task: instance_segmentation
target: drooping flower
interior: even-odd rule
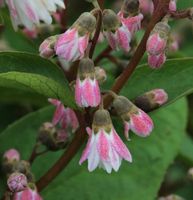
[[[14,192],[12,193],[23,191],[25,188],[26,190],[27,184],[27,179],[25,175],[21,173],[17,172],[16,172],[12,174],[11,174],[8,179],[7,182],[8,188],[9,186],[10,191]]]
[[[62,8],[66,8],[65,7],[63,0],[36,0],[30,1],[32,0],[7,0],[5,1],[8,6],[10,13],[13,25],[15,30],[17,30],[19,25],[22,25],[30,30],[33,30],[35,26],[40,24],[40,21],[44,21],[47,24],[51,24],[52,22],[51,12],[56,12],[57,6]]]
[[[125,131],[125,135],[128,140],[129,138],[129,130],[131,130],[136,134],[139,136],[144,137],[148,136],[151,132],[153,128],[153,122],[149,116],[142,110],[137,107],[130,101],[125,97],[123,96],[118,96],[114,99],[113,104],[113,105],[117,113],[122,119],[124,121]]]
[[[134,102],[136,106],[142,109],[143,111],[148,112],[149,112],[159,107],[164,104],[168,101],[168,95],[164,89],[154,89],[152,90],[147,92],[140,96],[136,98]]]
[[[20,160],[20,153],[15,149],[11,149],[7,151],[6,151],[3,156],[4,159],[9,162],[18,161]]]
[[[143,16],[140,12],[139,7],[139,1],[133,0],[125,0],[122,7],[121,11],[118,14],[119,17],[122,23],[123,24],[127,27],[129,31],[132,35],[133,36],[141,27],[141,21],[143,20]]]
[[[72,61],[72,62],[83,58],[85,54],[85,51],[88,45],[89,41],[89,39],[95,29],[96,23],[96,19],[91,13],[87,12],[86,12],[82,14],[81,15],[71,28],[66,31],[65,33],[60,35],[56,43],[55,48],[56,54],[60,57],[64,58],[67,61]]]
[[[78,120],[75,113],[72,109],[68,108],[65,108],[61,101],[60,101],[56,99],[49,98],[48,101],[55,106],[56,106],[56,108],[52,121],[53,124],[56,125],[59,123],[63,129],[67,129],[69,128],[73,130],[74,131],[76,131],[79,126]]]
[[[118,16],[113,11],[109,9],[105,9],[103,12],[103,25],[104,35],[106,38],[109,44],[113,50],[117,50],[121,49],[127,52],[130,50],[131,33],[128,29],[125,24],[123,24]]]
[[[87,128],[88,136],[89,134],[89,139],[86,147],[83,153],[79,163],[81,164],[86,160],[88,160],[88,169],[90,172],[94,170],[98,167],[102,168],[108,172],[109,173],[111,173],[112,169],[116,171],[120,168],[121,163],[123,159],[129,162],[132,162],[132,158],[130,153],[126,146],[122,141],[116,132],[116,131],[113,126],[112,123],[109,112],[108,111],[103,109],[99,109],[99,110],[95,112],[92,126],[92,130],[89,128]]]
[[[36,189],[37,188],[33,188],[33,189],[28,187],[28,188],[23,191],[15,193],[13,197],[13,200],[42,200],[41,196],[39,195]]]
[[[78,71],[76,82],[75,91],[75,99],[77,104],[81,107],[95,107],[99,105],[101,100],[101,97],[99,85],[97,80],[96,79],[95,74],[94,63],[92,60],[88,58],[85,58],[80,61]]]

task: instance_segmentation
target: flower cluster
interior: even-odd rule
[[[35,185],[35,181],[31,172],[30,165],[27,161],[21,160],[20,159],[20,153],[15,149],[10,149],[4,153],[3,158],[2,168],[7,178],[7,185],[10,191],[13,195],[13,199],[16,200],[24,199],[29,200],[33,199],[36,200],[42,200],[41,196],[39,195]]]

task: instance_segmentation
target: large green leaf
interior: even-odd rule
[[[149,65],[145,65],[139,66],[139,67],[134,73],[131,78],[123,89],[121,93],[132,99],[141,94],[152,89],[158,88],[162,88],[166,90],[166,91],[169,95],[169,98],[168,103],[174,102],[174,101],[183,96],[192,92],[193,90],[193,58],[179,58],[181,59],[176,59],[168,60],[161,69],[150,69]]]
[[[80,200],[90,199],[97,200],[110,199],[115,200],[119,199],[124,200],[124,199],[137,200],[141,199],[146,200],[154,200],[166,170],[171,162],[172,162],[178,151],[185,131],[186,117],[187,112],[185,100],[180,100],[179,102],[153,113],[152,116],[155,123],[155,128],[151,136],[147,138],[132,137],[132,142],[126,142],[133,156],[133,163],[131,164],[124,162],[118,173],[113,173],[109,176],[104,170],[97,170],[93,173],[89,173],[86,168],[86,163],[83,167],[78,165],[79,154],[63,172],[41,193],[46,200],[61,199],[72,200],[77,199],[77,193]],[[50,120],[53,110],[49,108],[46,108],[25,117],[7,128],[0,136],[1,145],[0,146],[0,154],[12,147],[16,148],[22,152],[22,158],[26,160],[29,156],[33,146],[38,129],[42,122]],[[40,177],[54,162],[58,157],[60,153],[49,153],[46,157],[41,157],[34,162],[33,171],[37,177]],[[121,134],[123,133],[122,127],[119,122],[116,122],[115,126],[118,132]]]
[[[27,90],[43,95],[47,97],[51,97],[61,99],[65,105],[76,108],[72,92],[69,87],[68,83],[64,76],[63,72],[59,69],[57,65],[56,65],[50,61],[33,54],[13,52],[0,52],[0,86],[9,88],[13,88]]]

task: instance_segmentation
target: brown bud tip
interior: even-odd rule
[[[95,133],[98,132],[98,129],[103,128],[107,130],[107,132],[110,131],[112,124],[111,118],[109,112],[107,110],[103,109],[100,109],[96,111],[94,115],[93,122],[93,129]]]
[[[106,81],[107,77],[106,71],[102,68],[100,67],[95,67],[95,76],[96,78],[99,82],[101,84]]]
[[[83,80],[88,77],[93,78],[94,80],[95,74],[94,64],[93,60],[92,60],[88,58],[85,58],[81,60],[79,64],[78,74],[81,80]]]
[[[118,17],[115,12],[109,9],[105,9],[103,12],[103,29],[106,31],[112,31],[112,32],[117,30],[120,25],[120,21]]]
[[[125,0],[122,7],[122,11],[124,15],[124,17],[133,16],[137,15],[139,11],[139,0]]]
[[[120,115],[120,116],[125,114],[129,112],[135,107],[134,104],[125,97],[123,96],[118,96],[118,97],[114,99],[113,103],[113,107],[114,107],[118,115]]]
[[[164,38],[168,38],[170,31],[170,26],[165,22],[160,22],[156,24],[152,32],[153,33],[159,33],[160,37]]]
[[[153,110],[166,103],[168,99],[168,96],[164,89],[155,89],[150,91],[149,91],[142,95],[138,97],[134,100],[135,105],[140,108],[146,112],[149,112]]]
[[[73,26],[78,28],[78,31],[80,35],[85,35],[87,33],[91,33],[95,30],[96,24],[96,19],[92,14],[88,12],[83,12],[85,13],[82,13]]]

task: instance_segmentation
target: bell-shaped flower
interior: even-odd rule
[[[79,163],[81,164],[86,160],[88,160],[88,169],[90,172],[96,169],[97,167],[102,168],[108,172],[106,173],[111,173],[112,169],[116,171],[118,171],[120,167],[122,160],[123,159],[129,162],[132,162],[132,158],[130,153],[126,146],[116,132],[116,131],[113,126],[112,123],[109,112],[108,111],[103,109],[99,109],[99,110],[95,112],[92,126],[92,130],[89,128],[87,128],[88,136],[89,134],[89,139],[86,147],[83,153]]]
[[[100,91],[99,84],[96,78],[94,66],[94,62],[90,59],[89,58],[85,58],[80,61],[78,71],[76,82],[75,91],[75,99],[78,106],[83,107],[95,107],[99,105],[101,100],[101,96]]]
[[[130,101],[125,97],[123,96],[118,96],[114,99],[113,104],[113,105],[117,113],[122,119],[124,121],[125,131],[125,136],[128,140],[129,138],[129,130],[131,130],[137,135],[143,137],[149,136],[153,128],[153,122],[149,116],[142,110],[137,107]]]
[[[72,62],[83,58],[85,54],[85,49],[86,51],[89,41],[89,39],[95,29],[96,25],[96,19],[91,13],[87,12],[86,12],[82,14],[72,26],[70,29],[69,29],[64,33],[60,35],[55,45],[55,51],[58,56],[63,58],[67,61],[71,61]]]

